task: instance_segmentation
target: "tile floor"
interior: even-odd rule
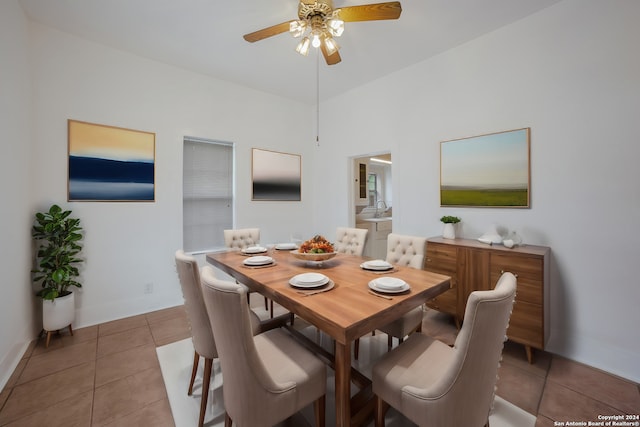
[[[44,339],[33,341],[0,395],[0,426],[174,426],[155,348],[190,336],[188,323],[183,307],[180,306],[76,330],[72,337],[66,332],[52,338],[49,348],[45,350]],[[555,421],[598,421],[597,415],[640,414],[640,388],[637,384],[545,352],[536,352],[535,364],[528,364],[522,346],[507,342],[500,370],[497,395],[537,416],[537,427],[553,426]],[[449,343],[454,339],[455,329],[447,317],[429,310],[425,315],[424,331]]]

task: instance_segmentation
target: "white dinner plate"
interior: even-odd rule
[[[273,258],[272,258],[268,256],[253,256],[244,260],[243,262],[245,265],[256,266],[267,265],[273,263]]]
[[[275,248],[278,250],[293,250],[298,248],[298,246],[294,243],[280,243],[275,246]]]
[[[292,286],[296,287],[305,288],[310,288],[323,286],[329,282],[329,278],[323,274],[317,273],[304,273],[295,276],[291,278],[289,282]]]
[[[386,276],[388,277],[381,277],[374,280],[373,281],[379,289],[395,290],[403,288],[407,283],[403,280],[398,278],[392,277]]]
[[[404,292],[410,289],[409,285],[401,279],[394,279],[401,281],[391,287],[390,282],[381,281],[380,283],[379,278],[369,282],[369,287],[373,290],[380,292],[387,293],[399,293]],[[383,278],[386,279],[392,279],[390,278]]]
[[[361,268],[369,270],[382,271],[389,270],[393,268],[393,265],[383,260],[371,260],[365,262],[361,264]]]
[[[259,246],[253,246],[249,247],[242,249],[242,252],[246,254],[255,254],[262,253],[267,251],[267,248]]]

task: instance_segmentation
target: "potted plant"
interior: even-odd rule
[[[443,234],[443,238],[450,239],[455,239],[455,224],[459,223],[461,220],[459,217],[447,215],[441,217],[440,221],[444,223]]]
[[[82,228],[80,224],[80,219],[70,217],[72,211],[64,210],[54,203],[46,213],[36,213],[35,218],[36,223],[32,229],[32,237],[39,243],[36,258],[37,267],[32,271],[34,283],[39,283],[42,287],[36,294],[43,299],[43,328],[47,333],[47,346],[50,338],[50,333],[68,326],[71,334],[73,334],[71,326],[75,312],[74,295],[69,288],[83,286],[76,279],[79,275],[78,265],[84,261],[78,256],[82,249]]]

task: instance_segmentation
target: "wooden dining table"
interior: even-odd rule
[[[343,427],[360,425],[366,421],[367,412],[371,412],[373,401],[370,397],[370,381],[368,389],[369,397],[365,399],[366,380],[352,369],[351,346],[353,341],[385,325],[450,288],[450,277],[424,270],[397,266],[383,276],[402,279],[410,286],[409,290],[401,293],[387,294],[374,293],[369,286],[369,282],[382,276],[381,272],[365,270],[360,265],[369,258],[339,253],[332,259],[318,263],[297,259],[288,251],[270,249],[267,254],[275,260],[271,266],[250,267],[243,264],[247,256],[237,251],[210,253],[206,255],[207,262],[223,271],[253,291],[258,292],[271,299],[333,338],[335,342],[335,352],[332,365],[335,371],[336,426]],[[333,289],[308,296],[290,285],[289,280],[299,273],[317,272],[326,275],[333,283]],[[359,385],[360,392],[351,398],[351,381]]]

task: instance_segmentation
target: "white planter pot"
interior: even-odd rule
[[[443,229],[443,238],[448,239],[455,239],[455,227],[453,223],[445,223]]]
[[[46,331],[56,331],[67,327],[72,324],[75,316],[75,303],[74,294],[72,291],[70,294],[65,296],[56,298],[54,301],[47,300],[43,300],[43,329]]]

